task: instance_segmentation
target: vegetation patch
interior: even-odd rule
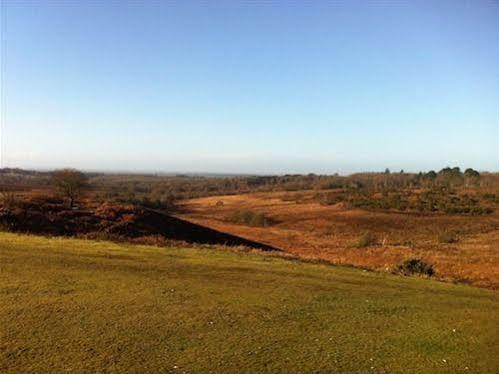
[[[309,174],[305,175],[214,177],[179,175],[172,176],[150,175],[110,175],[95,173],[82,173],[73,169],[59,170],[53,173],[4,168],[0,170],[0,185],[22,191],[28,191],[32,188],[54,188],[70,202],[75,199],[84,191],[85,195],[104,200],[133,204],[155,209],[170,210],[176,201],[207,196],[242,194],[253,192],[288,191],[281,200],[301,203],[307,200],[302,195],[302,191],[311,190],[317,191],[314,200],[323,205],[333,205],[339,203],[347,203],[351,206],[368,210],[386,210],[406,212],[437,213],[457,215],[488,215],[498,208],[499,200],[496,190],[499,183],[499,173],[480,173],[470,168],[463,171],[458,167],[446,167],[437,172],[433,171],[425,173],[393,173],[387,170],[383,173],[358,173],[347,176]],[[453,193],[460,189],[475,191],[471,195]]]
[[[458,236],[456,232],[452,230],[446,230],[440,232],[437,237],[439,243],[448,244],[455,243],[459,240]]]
[[[354,241],[350,243],[349,247],[354,248],[364,248],[372,246],[376,244],[377,243],[377,239],[376,235],[371,232],[367,232],[363,234],[360,237]]]
[[[426,263],[420,259],[407,259],[397,267],[397,272],[406,275],[413,275],[434,276],[435,272],[432,265]]]
[[[11,210],[0,207],[0,227],[6,231],[41,234],[56,236],[75,236],[124,241],[152,236],[160,236],[167,241],[174,240],[202,244],[218,244],[232,246],[244,246],[266,250],[277,250],[277,248],[205,227],[155,210],[134,205],[109,202],[102,203],[83,201],[77,206],[70,207],[63,199],[40,195],[27,198],[19,202],[19,206]],[[251,225],[266,225],[269,220],[259,215],[250,216]]]
[[[493,207],[483,205],[483,203],[491,203],[496,200],[481,198],[484,202],[482,203],[478,197],[470,196],[466,194],[459,195],[451,190],[444,188],[433,188],[427,189],[421,192],[409,190],[397,190],[383,189],[379,190],[375,189],[360,188],[360,189],[323,193],[317,193],[314,199],[322,205],[332,205],[341,202],[348,203],[350,206],[362,209],[374,211],[390,211],[428,213],[442,213],[452,215],[470,215],[475,216],[492,214]]]
[[[251,226],[256,227],[266,227],[271,224],[271,220],[262,213],[249,210],[240,210],[235,212],[227,218],[227,221],[233,223]]]

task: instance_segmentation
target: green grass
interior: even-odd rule
[[[494,291],[346,268],[298,262],[246,253],[193,249],[160,248],[92,241],[47,238],[0,233],[0,372],[210,372],[314,372],[455,373],[466,372],[495,373],[498,369],[497,335],[499,298]]]

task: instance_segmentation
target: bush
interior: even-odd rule
[[[319,196],[319,203],[322,205],[333,205],[339,202],[343,201],[343,200],[342,196],[334,193],[327,193]]]
[[[176,197],[171,194],[167,194],[160,198],[152,199],[148,196],[144,196],[140,199],[136,198],[135,195],[130,195],[125,198],[117,198],[116,201],[120,203],[132,204],[137,207],[139,207],[157,210],[161,210],[167,212],[172,212],[178,209],[176,202]],[[111,198],[107,200],[112,200]]]
[[[483,199],[484,199],[493,203],[499,204],[499,196],[493,193],[486,193],[482,195]]]
[[[402,263],[397,267],[397,271],[405,275],[411,275],[416,274],[420,275],[431,276],[435,274],[435,272],[432,265],[426,263],[420,259],[408,259]]]
[[[19,202],[15,193],[11,191],[2,191],[4,192],[0,192],[0,204],[5,210],[9,211],[15,208],[19,205]]]
[[[376,238],[374,234],[370,232],[367,232],[361,236],[355,241],[350,244],[350,247],[363,248],[365,248],[375,244],[376,242]]]
[[[251,226],[260,227],[265,227],[270,225],[270,220],[261,213],[256,212],[249,210],[242,210],[234,213],[227,219],[229,222]]]
[[[439,243],[444,243],[449,244],[457,242],[458,240],[457,234],[453,231],[444,231],[439,233],[437,238]]]

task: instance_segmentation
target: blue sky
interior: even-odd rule
[[[427,170],[457,165],[499,171],[499,3],[495,1],[237,1],[23,1],[3,0],[2,13],[3,47],[3,120],[4,165],[32,168],[76,167],[90,170],[169,171],[269,173],[346,173],[365,170]]]

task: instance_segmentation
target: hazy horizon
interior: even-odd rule
[[[397,2],[355,1],[315,2],[311,4],[236,1],[204,2],[91,2],[82,4],[53,1],[2,1],[2,166],[42,170],[66,167],[103,171],[244,174],[347,174],[364,171],[435,171],[447,166],[499,172],[499,3],[490,1],[401,1]]]
[[[364,170],[360,169],[355,171],[333,172],[298,172],[294,173],[290,172],[274,173],[256,172],[252,173],[232,172],[200,171],[181,171],[177,170],[168,171],[140,169],[133,170],[131,169],[79,169],[86,173],[91,173],[107,175],[125,175],[148,176],[168,176],[209,177],[232,177],[263,176],[305,175],[309,174],[329,176],[335,175],[344,176],[351,176],[357,174],[381,174],[385,173],[387,169],[392,174],[397,174],[402,172],[408,174],[426,173],[430,171],[438,172],[443,169],[448,167],[452,168],[459,167],[462,173],[469,167],[481,173],[498,173],[494,170],[476,169],[468,165],[464,167],[457,165],[447,165],[443,167],[432,169],[427,169],[413,170],[405,169],[391,170],[387,168],[380,170]],[[59,166],[51,168],[21,168],[14,166],[5,167],[4,169],[19,169],[27,171],[40,172],[45,173],[63,169],[74,169],[71,165]]]

